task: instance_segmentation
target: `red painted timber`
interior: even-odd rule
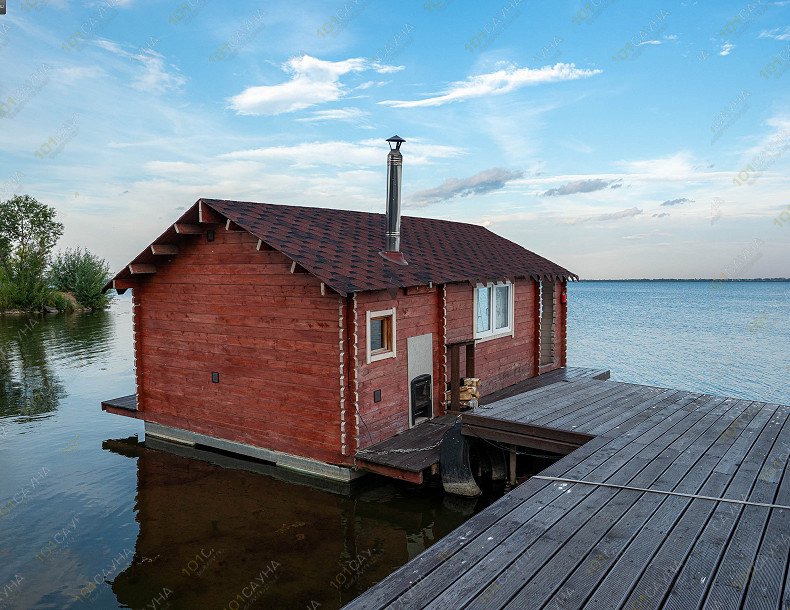
[[[413,483],[418,485],[423,483],[423,475],[421,471],[417,473],[398,469],[357,459],[357,465],[362,469],[391,478]]]
[[[338,324],[338,298],[320,296],[320,282],[308,274],[290,274],[290,260],[275,251],[256,251],[257,239],[246,233],[232,233],[218,227],[213,243],[200,236],[179,242],[180,254],[158,269],[158,273],[135,291],[140,306],[136,308],[135,327],[139,335],[137,370],[144,419],[196,432],[341,465],[348,460],[340,452],[340,400]],[[220,372],[220,383],[210,383],[212,371]]]

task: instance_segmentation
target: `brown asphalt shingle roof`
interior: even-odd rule
[[[570,271],[478,225],[449,221],[403,216],[401,230],[401,250],[409,264],[404,266],[386,260],[379,255],[384,243],[385,214],[210,199],[201,199],[182,219],[188,217],[201,201],[255,236],[264,243],[280,251],[341,295],[371,290],[388,289],[420,285],[472,281],[490,281],[531,277],[536,279],[545,278],[578,279]],[[117,277],[128,277],[128,273],[121,272]]]

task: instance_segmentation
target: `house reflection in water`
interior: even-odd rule
[[[138,459],[137,518],[140,530],[132,563],[111,585],[120,603],[137,608],[158,600],[157,608],[171,603],[171,608],[226,607],[235,599],[234,607],[306,608],[316,601],[325,608],[339,608],[459,525],[483,505],[446,498],[442,494],[376,479],[351,494],[311,486],[332,484],[312,478],[295,482],[292,474],[287,481],[283,469],[231,457],[147,440],[146,448],[131,439],[104,442],[104,449]]]

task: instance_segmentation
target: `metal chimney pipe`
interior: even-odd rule
[[[408,264],[400,251],[401,201],[402,155],[400,151],[400,146],[405,140],[396,135],[386,140],[390,145],[390,151],[387,157],[387,194],[386,217],[385,250],[380,253],[384,258],[400,264]]]

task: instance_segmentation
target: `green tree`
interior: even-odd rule
[[[0,256],[4,259],[19,251],[34,252],[47,256],[63,234],[63,224],[55,220],[56,213],[55,209],[27,195],[18,195],[0,203]]]
[[[24,309],[41,309],[52,291],[48,283],[47,265],[50,252],[63,233],[63,225],[55,220],[56,210],[27,195],[20,195],[0,203],[0,302],[3,306]]]
[[[26,310],[41,309],[49,297],[52,291],[47,278],[47,258],[39,252],[28,250],[18,249],[5,259],[0,267],[0,300],[6,308]]]

